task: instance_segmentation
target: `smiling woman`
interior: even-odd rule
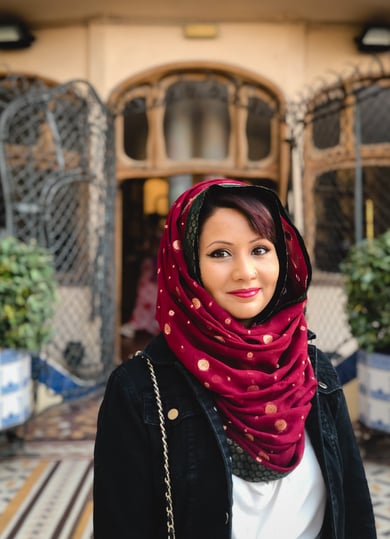
[[[310,343],[305,316],[306,297],[311,275],[310,262],[302,239],[273,190],[232,180],[218,179],[200,182],[182,194],[170,209],[159,247],[157,277],[157,320],[161,333],[131,359],[119,366],[111,375],[100,411],[95,448],[94,491],[94,539],[126,538],[131,535],[145,539],[181,538],[190,539],[258,539],[262,537],[282,537],[286,539],[335,539],[376,538],[375,525],[365,473],[339,381],[329,359]]]

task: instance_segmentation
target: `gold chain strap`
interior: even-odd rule
[[[143,356],[146,360],[150,373],[157,405],[159,421],[163,448],[164,474],[166,508],[168,539],[175,539],[175,533],[171,485],[169,463],[167,438],[165,426],[165,420],[159,388],[154,368],[148,357]],[[137,352],[136,355],[141,355],[143,353]]]

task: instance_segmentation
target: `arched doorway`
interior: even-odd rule
[[[117,216],[117,243],[119,318],[120,325],[128,320],[136,301],[137,285],[140,274],[144,244],[148,234],[148,219],[154,212],[162,220],[171,202],[186,188],[209,177],[227,177],[243,179],[256,184],[264,184],[276,190],[285,201],[287,193],[289,162],[289,148],[286,135],[285,102],[282,92],[269,81],[255,74],[239,68],[215,63],[193,62],[161,66],[125,80],[111,94],[108,104],[116,119],[116,143],[117,177],[120,186]],[[158,179],[166,186],[165,199],[156,210],[150,209],[151,201],[157,194],[147,187],[152,179]]]

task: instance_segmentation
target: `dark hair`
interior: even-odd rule
[[[214,189],[210,188],[206,193],[199,216],[198,225],[198,238],[205,222],[215,211],[218,208],[230,208],[235,209],[244,215],[247,219],[251,227],[264,238],[270,241],[274,244],[276,243],[276,233],[275,224],[270,211],[265,204],[258,200],[251,192],[247,192],[241,188],[239,191],[225,188],[219,189]]]

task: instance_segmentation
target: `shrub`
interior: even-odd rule
[[[344,276],[345,290],[347,298],[346,311],[352,335],[356,338],[360,349],[370,352],[390,353],[390,229],[383,234],[372,240],[365,240],[351,248],[341,266],[341,270]]]
[[[25,350],[36,353],[51,336],[50,320],[54,313],[54,304],[56,299],[54,269],[51,256],[47,250],[34,242],[26,244],[11,236],[0,237],[0,348],[8,348]]]

